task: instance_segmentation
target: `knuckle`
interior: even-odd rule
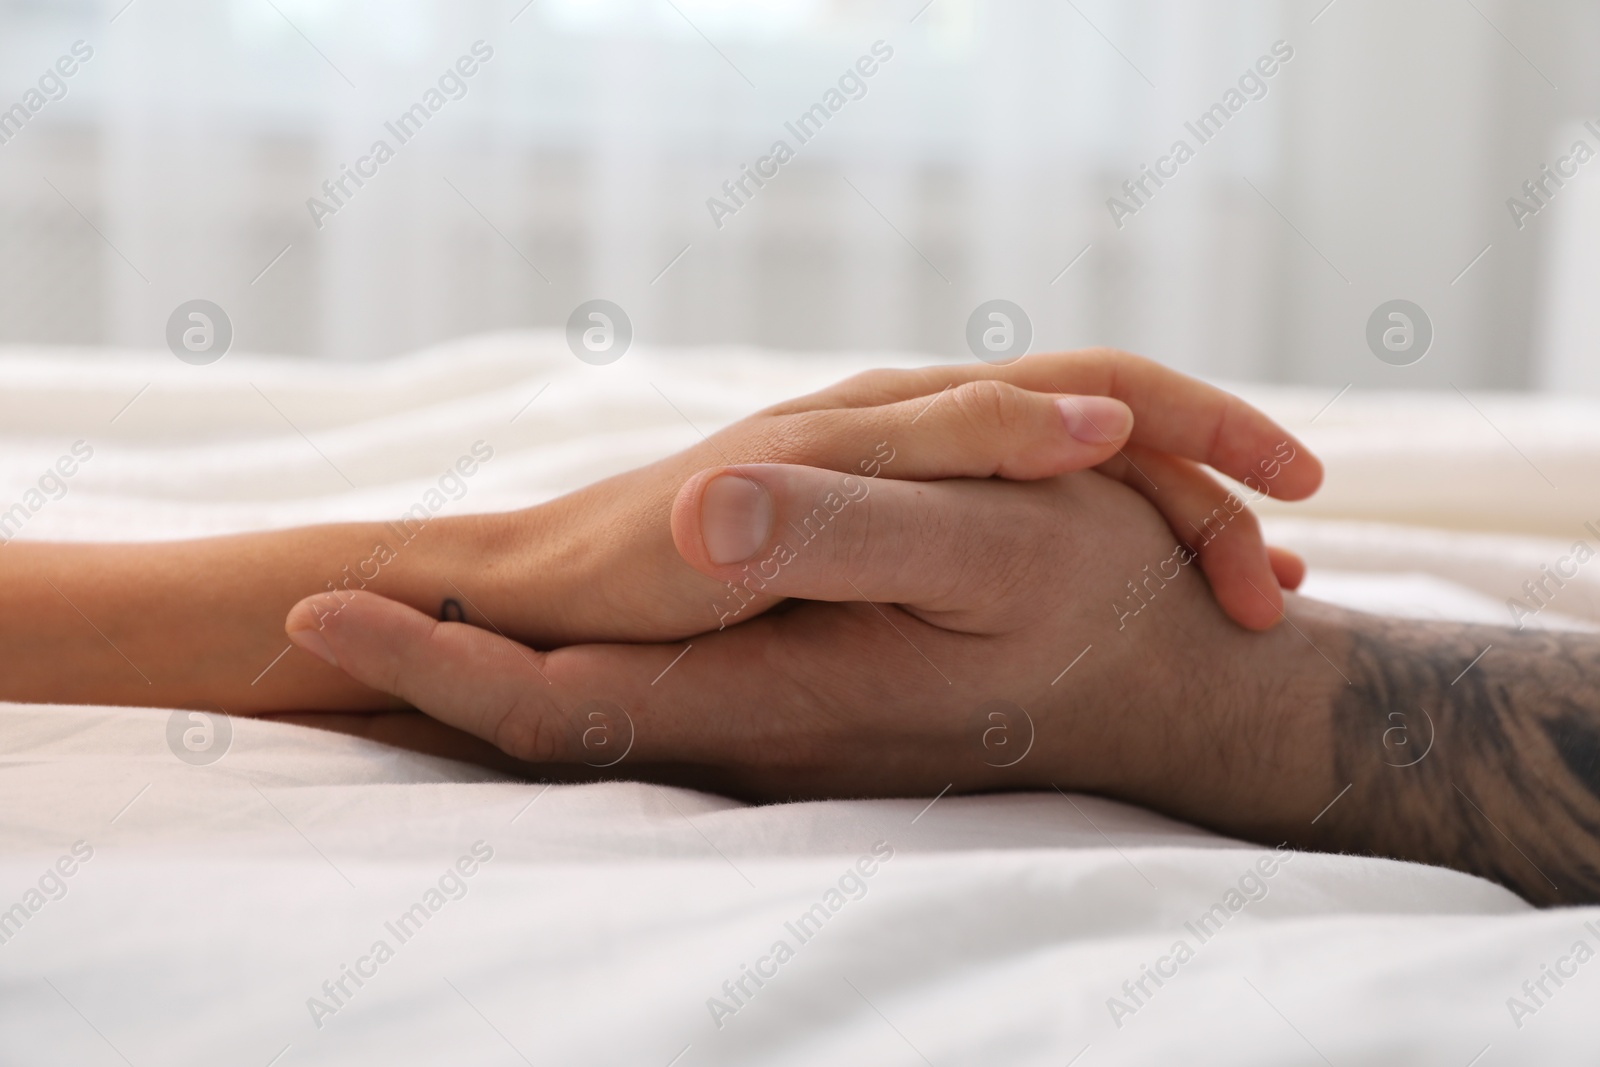
[[[807,396],[786,400],[761,408],[735,425],[763,421],[768,419],[777,418],[813,409],[811,398]]]
[[[1083,349],[1065,353],[1065,358],[1078,362],[1124,363],[1132,365],[1147,364],[1153,362],[1145,358],[1120,349],[1106,346],[1092,346]]]
[[[909,371],[897,369],[871,369],[853,375],[814,393],[775,404],[759,412],[758,416],[783,416],[832,407],[856,407],[876,404],[904,389]]]
[[[916,395],[927,388],[930,376],[926,371],[897,368],[879,368],[865,371],[852,376],[841,383],[836,395],[853,407],[872,406],[893,402],[909,395]]]
[[[905,370],[879,368],[867,370],[856,374],[844,380],[840,385],[852,392],[877,393],[891,390],[903,384],[908,374]]]
[[[972,433],[988,436],[995,431],[1015,424],[1023,419],[1027,404],[1027,398],[1023,391],[1008,383],[992,379],[981,379],[962,384],[951,392],[957,419]]]

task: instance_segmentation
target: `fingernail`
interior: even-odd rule
[[[294,645],[316,656],[335,667],[339,666],[333,650],[324,637],[315,629],[292,630],[287,635]]]
[[[1096,396],[1072,396],[1059,398],[1055,402],[1064,419],[1069,434],[1080,442],[1097,445],[1120,441],[1126,437],[1132,426],[1132,414],[1126,405],[1112,398]]]
[[[766,542],[772,522],[772,504],[766,490],[749,478],[730,474],[716,477],[706,487],[702,496],[701,517],[702,536],[708,556],[714,564],[727,564],[741,562],[753,556]]]

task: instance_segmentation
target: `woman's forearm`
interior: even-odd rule
[[[1260,491],[1292,499],[1311,493],[1322,475],[1314,457],[1265,416],[1217,390],[1125,353],[1097,350],[1031,357],[1001,370],[987,365],[871,374],[739,421],[682,452],[526,511],[484,516],[339,525],[166,544],[59,545],[16,542],[0,547],[0,700],[214,706],[233,712],[361,709],[387,703],[288,642],[282,627],[290,606],[313,594],[359,587],[436,616],[458,618],[540,649],[575,643],[674,641],[750,619],[778,602],[758,572],[718,581],[684,562],[673,540],[673,501],[697,471],[733,463],[800,463],[839,473],[858,488],[881,476],[922,481],[980,476],[1032,481],[1104,464],[1128,445],[1144,449],[1145,466],[1180,457],[1214,464]],[[1252,521],[1242,521],[1229,540],[1199,550],[1202,569],[1219,578],[1218,597],[1242,624],[1259,629],[1277,617],[1279,575]],[[1170,465],[1156,501],[1175,531],[1195,528],[1235,497],[1195,468]],[[816,504],[825,519],[839,497],[831,488]]]
[[[362,709],[394,706],[393,699],[361,686],[317,658],[289,645],[282,626],[289,607],[308,594],[365,587],[434,615],[453,612],[452,599],[481,625],[494,619],[477,580],[505,542],[505,516],[438,518],[419,528],[398,522],[329,525],[180,542],[116,544],[9,543],[0,548],[0,699],[31,702],[213,707],[235,714],[288,709]]]

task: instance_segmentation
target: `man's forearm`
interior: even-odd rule
[[[1301,846],[1386,856],[1446,866],[1491,878],[1540,905],[1600,901],[1600,634],[1534,632],[1375,616],[1292,597],[1287,625],[1265,638],[1251,664],[1258,676],[1244,684],[1260,711],[1278,723],[1277,743],[1246,776],[1263,784],[1235,831],[1280,838]]]
[[[469,574],[486,563],[498,535],[494,516],[436,519],[420,530],[399,529],[397,524],[354,523],[157,544],[60,544],[11,542],[0,551],[0,700],[210,707],[233,713],[289,709],[355,709],[393,706],[393,701],[297,649],[288,652],[282,624],[289,608],[306,594],[364,587],[437,615],[447,599],[463,599],[451,582],[473,587]]]

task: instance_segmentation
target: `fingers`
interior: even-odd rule
[[[981,380],[882,406],[817,410],[780,417],[775,429],[779,437],[778,459],[872,476],[884,473],[901,480],[997,476],[1028,481],[1092,467],[1114,455],[1133,429],[1133,415],[1122,401],[1101,396],[1062,396],[1025,390],[1002,382]]]
[[[680,554],[694,568],[729,585],[715,609],[723,627],[755,614],[782,596],[831,601],[865,600],[905,604],[929,611],[969,611],[982,606],[972,589],[987,584],[985,567],[973,564],[972,545],[983,545],[981,560],[1005,556],[1004,539],[1028,537],[1028,530],[996,511],[1008,497],[973,493],[974,485],[957,481],[925,483],[869,478],[796,465],[762,464],[697,472],[681,489],[672,509],[673,538]],[[1153,503],[1179,539],[1195,551],[1219,605],[1230,618],[1250,630],[1270,629],[1282,615],[1282,588],[1296,589],[1304,575],[1304,562],[1289,551],[1267,549],[1257,519],[1240,498],[1190,462],[1158,452],[1132,448],[1099,468],[1139,491]]]
[[[1156,506],[1180,540],[1195,550],[1218,604],[1231,619],[1250,630],[1270,629],[1282,615],[1283,602],[1276,570],[1266,548],[1257,519],[1240,498],[1188,460],[1131,445],[1123,454],[1099,468],[1140,492]],[[1282,565],[1291,577],[1293,554],[1283,553]]]
[[[1268,545],[1266,549],[1271,568],[1281,588],[1292,591],[1297,590],[1304,580],[1307,568],[1303,559],[1292,551],[1275,546]]]
[[[987,585],[984,562],[1026,548],[1012,543],[1037,532],[1006,512],[1010,498],[998,485],[962,481],[918,482],[865,478],[817,468],[778,464],[715,468],[697,473],[679,492],[672,514],[673,538],[682,557],[699,571],[730,584],[720,614],[724,626],[740,620],[749,605],[762,605],[777,597],[907,604],[930,611],[965,611],[983,606],[974,591]],[[975,566],[973,545],[984,548]]]
[[[904,370],[873,370],[774,410],[801,411],[822,407],[861,407],[895,403],[983,379],[1002,381],[1025,390],[1113,397],[1125,402],[1135,417],[1132,442],[1204,463],[1260,492],[1291,501],[1313,494],[1322,481],[1322,466],[1304,445],[1264,414],[1230,394],[1150,360],[1109,349],[1092,350],[1031,356],[1004,367],[983,364]]]
[[[985,591],[1001,587],[991,563],[1045,550],[1040,529],[1028,522],[1025,502],[993,485],[964,481],[915,482],[866,478],[810,467],[768,464],[715,468],[697,473],[681,489],[672,512],[673,539],[682,557],[698,571],[729,584],[717,610],[724,628],[757,612],[777,598],[897,603],[925,612],[962,612],[961,629],[987,629]],[[1282,615],[1282,586],[1293,588],[1304,574],[1304,564],[1290,552],[1268,553],[1258,522],[1243,501],[1191,462],[1148,450],[1131,449],[1100,468],[1138,490],[1153,503],[1179,539],[1195,551],[1217,601],[1227,615],[1248,629],[1269,629]]]
[[[319,594],[297,603],[287,616],[286,631],[292,642],[337,666],[361,684],[395,696],[437,720],[490,743],[521,763],[582,763],[600,771],[621,763],[713,763],[733,753],[750,759],[765,739],[782,735],[786,726],[773,723],[772,673],[749,669],[761,659],[762,621],[683,645],[581,645],[541,653],[486,630],[462,623],[439,622],[407,606],[367,592]],[[409,724],[397,739],[386,731],[398,717],[365,721],[358,732],[418,748]],[[483,759],[456,739],[446,751],[458,758]],[[352,725],[334,718],[326,725],[349,730]],[[436,746],[438,736],[419,739]],[[714,705],[721,714],[705,714]]]
[[[542,655],[490,632],[461,623],[439,622],[412,608],[369,592],[323,593],[297,603],[286,619],[285,630],[291,642],[333,664],[364,685],[396,696],[448,724],[495,743],[505,751],[525,751],[553,759],[573,750],[570,730],[553,728],[560,716],[548,712],[555,702]],[[530,737],[518,732],[534,721],[546,725]],[[545,715],[529,715],[531,706],[545,704]]]

